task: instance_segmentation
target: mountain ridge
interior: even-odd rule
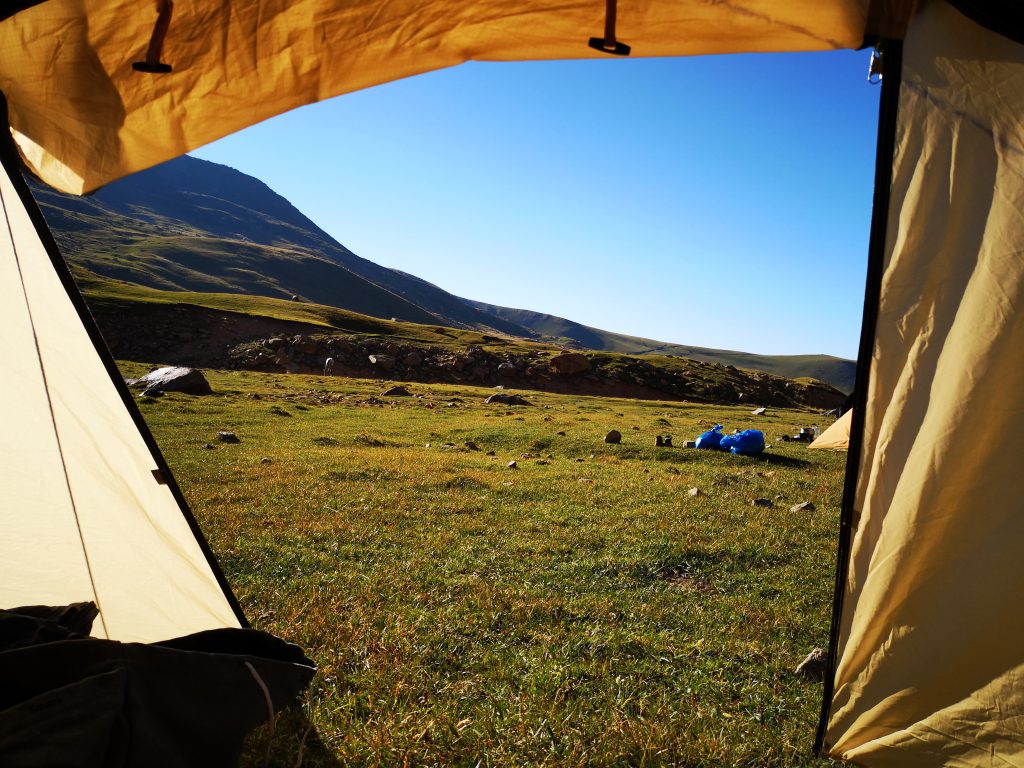
[[[65,255],[73,265],[98,275],[161,290],[221,292],[300,300],[339,307],[373,317],[475,330],[555,343],[570,348],[644,355],[677,355],[791,377],[812,376],[846,391],[852,390],[854,362],[823,355],[769,356],[675,344],[597,329],[556,315],[495,305],[459,297],[415,275],[376,264],[350,251],[262,181],[227,166],[185,156],[111,184],[86,198],[72,197],[33,183],[33,191]]]

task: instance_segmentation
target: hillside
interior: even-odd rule
[[[679,356],[793,378],[814,377],[847,392],[853,387],[854,362],[821,355],[775,357],[673,344],[591,328],[561,317],[462,299],[414,275],[380,266],[349,251],[261,181],[224,166],[186,156],[114,183],[86,198],[67,196],[34,184],[33,191],[65,255],[73,266],[92,274],[160,290],[249,295],[335,307],[368,316],[542,341],[571,348],[639,355]]]
[[[855,380],[856,362],[827,355],[787,355],[773,356],[676,344],[616,333],[588,326],[557,316],[526,310],[503,307],[464,299],[469,304],[494,317],[527,328],[543,338],[573,348],[625,353],[632,355],[653,355],[674,356],[762,371],[792,378],[809,377],[826,382],[846,393],[852,392]]]
[[[530,336],[529,331],[477,310],[451,294],[416,277],[377,265],[352,253],[328,235],[281,196],[256,179],[221,165],[185,156],[116,182],[86,198],[76,198],[34,184],[33,192],[68,261],[99,275],[166,290],[236,293],[307,301],[335,306],[371,316],[468,328],[490,328],[501,333]]]
[[[838,407],[845,397],[839,391],[812,379],[794,380],[719,364],[664,356],[639,357],[607,352],[571,353],[551,345],[472,330],[377,319],[330,307],[269,298],[228,294],[167,292],[115,281],[84,273],[80,267],[78,277],[109,347],[119,359],[281,373],[320,373],[327,358],[335,360],[334,375],[402,381],[462,383],[483,386],[603,396],[828,409]]]

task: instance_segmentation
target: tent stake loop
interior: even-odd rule
[[[632,47],[616,39],[617,0],[606,0],[606,11],[605,30],[603,38],[590,38],[588,43],[589,47],[607,54],[622,56],[629,56]]]
[[[173,71],[171,65],[161,62],[162,49],[169,27],[173,10],[173,0],[159,0],[158,17],[152,33],[146,56],[145,61],[132,63],[132,70],[140,72],[165,74]]]

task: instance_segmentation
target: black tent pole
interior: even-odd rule
[[[853,403],[853,410],[843,492],[831,626],[820,718],[814,745],[815,755],[832,747],[824,742],[835,688],[835,678],[839,639],[851,551],[851,541],[857,518],[855,509],[869,384],[884,266],[900,84],[902,68],[902,41],[885,39],[876,46],[882,57],[882,82],[876,147],[875,178],[864,304]]]

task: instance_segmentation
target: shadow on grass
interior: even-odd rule
[[[769,464],[799,468],[811,467],[811,462],[807,460],[774,454],[767,453],[763,453],[750,458],[755,461],[763,461]]]
[[[239,768],[253,768],[265,766],[269,768],[292,768],[300,764],[304,768],[341,768],[342,764],[326,744],[308,719],[307,710],[295,704],[280,712],[275,720],[273,731],[266,725],[257,729],[248,737],[243,754],[238,763]],[[269,760],[267,753],[269,741]]]

